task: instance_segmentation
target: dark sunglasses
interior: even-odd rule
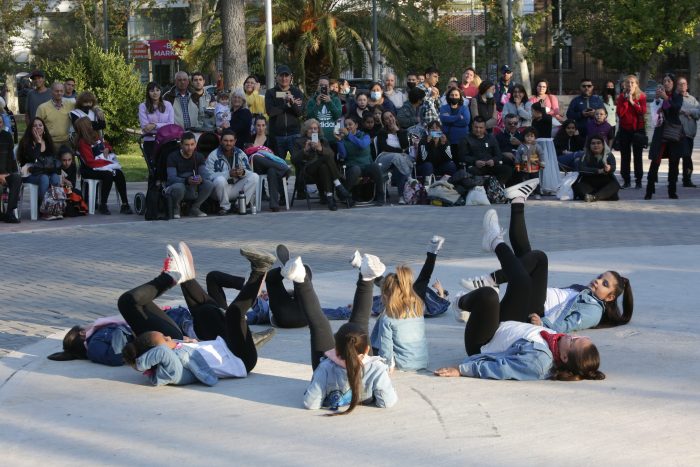
[[[582,84],[581,87],[586,88],[591,88],[594,86],[591,84]]]

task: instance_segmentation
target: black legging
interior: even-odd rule
[[[237,276],[218,271],[212,271],[206,275],[206,285],[208,294],[220,308],[225,309],[229,306],[228,305],[225,294],[224,288],[229,288],[241,291],[245,283],[245,277]]]
[[[513,250],[503,242],[494,249],[502,268],[494,273],[494,277],[498,283],[508,282],[505,294],[499,305],[497,292],[489,287],[477,289],[460,298],[458,308],[472,312],[465,328],[465,348],[469,356],[480,352],[480,347],[490,341],[498,328],[500,322],[507,321],[530,322],[528,317],[532,312],[542,316],[546,295],[548,272],[548,259],[545,253],[537,250],[531,250],[524,218],[524,204],[512,204],[509,234]]]
[[[106,206],[113,183],[115,184],[120,200],[121,204],[128,204],[128,199],[127,195],[126,182],[124,174],[120,169],[114,170],[114,174],[111,170],[98,171],[100,170],[94,170],[84,165],[81,168],[82,177],[86,179],[96,179],[101,181],[100,204]]]
[[[280,267],[269,270],[266,277],[266,287],[268,294],[269,304],[274,320],[274,325],[283,328],[298,328],[307,326],[308,322],[300,303],[285,287]],[[311,269],[305,266],[308,279],[311,280]]]
[[[583,198],[588,194],[594,195],[599,200],[608,200],[615,201],[619,199],[618,193],[621,188],[614,175],[608,174],[583,174],[576,183],[572,187],[578,197]]]
[[[158,277],[121,295],[118,300],[118,308],[120,313],[129,325],[136,336],[149,331],[158,331],[174,339],[182,339],[183,335],[181,330],[173,320],[157,305],[153,301],[174,285],[172,276],[162,272]]]
[[[426,294],[429,284],[430,279],[434,270],[437,255],[433,253],[428,252],[423,266],[418,276],[413,285],[413,288],[416,294],[425,302],[426,298]]]
[[[311,345],[311,360],[313,371],[317,368],[325,352],[335,347],[334,336],[329,322],[323,311],[308,273],[303,283],[294,283],[294,293],[296,298],[305,314],[309,324]],[[350,318],[347,322],[358,324],[368,334],[369,320],[372,304],[373,281],[363,281],[361,274],[358,279]]]

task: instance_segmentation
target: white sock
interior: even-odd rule
[[[334,186],[340,186],[341,184],[341,183],[338,179],[334,179],[333,182]]]
[[[493,239],[490,246],[492,251],[494,251],[495,253],[495,249],[499,244],[504,243],[504,240],[502,235],[499,235]]]

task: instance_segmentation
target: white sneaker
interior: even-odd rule
[[[361,273],[363,280],[367,281],[372,280],[380,276],[382,276],[386,269],[386,267],[376,255],[365,254],[362,258],[362,262],[360,268]]]
[[[452,301],[450,306],[452,310],[454,317],[456,321],[465,323],[469,320],[470,312],[465,310],[460,309],[458,304],[461,297],[468,292],[458,292],[454,297]]]
[[[500,226],[497,213],[494,209],[489,209],[485,214],[482,226],[482,250],[489,252],[493,252],[495,248],[494,242],[497,240],[503,241],[503,235],[504,231]]]
[[[285,265],[281,270],[281,275],[287,279],[291,280],[297,283],[303,283],[306,276],[306,272],[301,259],[300,256],[298,256],[292,260],[288,261]]]
[[[195,279],[196,275],[194,266],[193,257],[190,250],[188,246],[185,242],[179,242],[179,256],[181,259],[184,266],[183,277],[183,281]]]
[[[174,214],[173,215],[173,219],[180,219],[181,217],[182,216],[178,213]]]
[[[442,247],[445,241],[445,238],[437,235],[434,235],[431,239],[431,240],[428,246],[428,250],[426,250],[430,253],[437,254],[438,252]]]
[[[162,271],[163,272],[171,276],[178,285],[186,280],[184,271],[185,269],[183,262],[175,249],[172,245],[167,245],[167,251],[168,255],[164,261],[164,265]]]
[[[490,274],[479,276],[473,277],[466,279],[461,279],[460,283],[465,290],[470,291],[476,290],[483,287],[493,287],[498,293],[498,286],[492,278]]]
[[[535,178],[520,183],[512,186],[505,189],[505,196],[511,201],[518,197],[522,197],[526,199],[533,193],[539,184],[539,178]]]
[[[362,257],[357,249],[355,251],[350,261],[351,266],[358,269],[361,267],[362,261]]]
[[[404,198],[402,197],[404,196],[400,196],[398,202],[399,205],[406,205],[406,202]]]

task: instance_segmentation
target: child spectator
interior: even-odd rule
[[[229,98],[229,93],[225,91],[220,91],[217,97],[217,102],[215,107],[215,111],[216,127],[222,130],[230,126],[231,114],[231,110]]]
[[[520,173],[521,182],[539,177],[540,170],[544,168],[545,164],[538,147],[536,143],[537,135],[537,131],[532,127],[528,127],[524,132],[524,141],[519,147],[515,156],[515,170]],[[535,193],[535,199],[540,199],[540,189],[538,184]]]

